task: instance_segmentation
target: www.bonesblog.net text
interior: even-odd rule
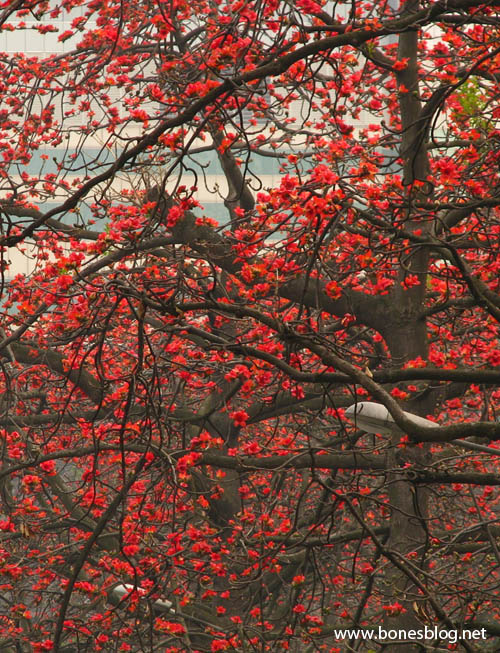
[[[411,629],[407,630],[397,629],[386,629],[382,628],[366,630],[362,629],[341,629],[332,631],[336,640],[354,640],[397,641],[423,641],[430,640],[434,641],[438,640],[445,641],[451,644],[455,644],[460,641],[475,640],[486,640],[487,636],[485,628],[477,629],[470,629],[454,630],[442,629],[437,626],[431,628],[427,626],[421,629]]]

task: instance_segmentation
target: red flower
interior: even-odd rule
[[[246,426],[249,416],[244,410],[240,410],[238,411],[233,411],[230,415],[230,416],[233,420],[234,424],[238,427],[242,427]]]
[[[302,614],[306,612],[306,609],[304,605],[302,604],[298,604],[293,608],[293,612],[297,614]]]

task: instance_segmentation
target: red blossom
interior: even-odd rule
[[[242,410],[230,412],[230,416],[234,423],[238,427],[246,427],[249,417],[246,411]]]

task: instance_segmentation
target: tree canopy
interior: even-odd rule
[[[1,289],[0,370],[0,648],[7,653],[50,651],[295,651],[498,651],[500,644],[500,447],[500,187],[500,4],[475,0],[328,2],[308,0],[5,0],[0,7],[0,135]],[[377,639],[377,627],[393,629],[483,630],[487,639],[452,642],[443,637],[400,644]],[[357,404],[368,401],[381,405],[391,426],[369,434],[353,422]],[[337,630],[360,628],[376,635],[341,639]],[[15,269],[19,256],[32,262],[26,274]]]

